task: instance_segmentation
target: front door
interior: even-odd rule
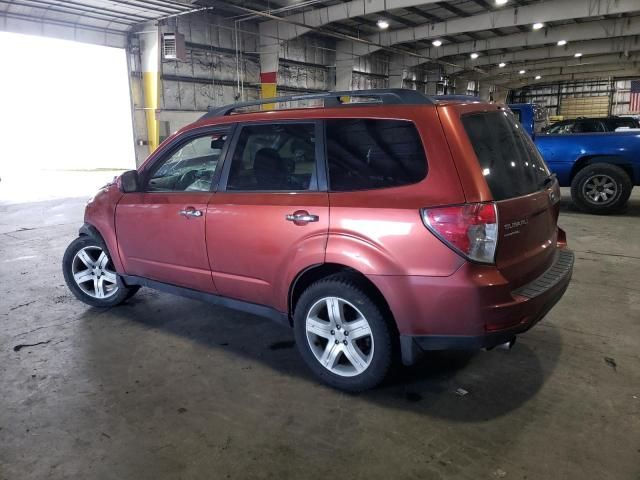
[[[125,273],[207,292],[216,292],[212,278],[205,238],[206,209],[211,198],[217,170],[227,143],[228,132],[224,130],[212,130],[188,135],[182,141],[178,140],[141,173],[141,192],[124,194],[116,209],[116,233]]]
[[[212,263],[213,277],[220,294],[245,301],[271,306],[281,311],[286,311],[286,295],[290,278],[308,265],[323,263],[328,232],[329,217],[328,194],[323,187],[325,180],[317,160],[321,155],[319,123],[310,122],[256,123],[239,126],[223,172],[219,190],[211,200],[207,213],[207,243]]]

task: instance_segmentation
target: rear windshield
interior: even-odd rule
[[[483,174],[492,193],[493,197],[496,201],[527,195],[543,188],[543,183],[549,172],[545,164],[527,133],[518,125],[513,115],[503,111],[468,114],[462,117],[462,122],[475,151]]]

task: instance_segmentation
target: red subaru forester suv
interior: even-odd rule
[[[504,106],[476,101],[469,97],[428,97],[416,91],[393,89],[315,94],[242,103],[214,110],[170,137],[135,171],[126,172],[99,192],[87,205],[84,226],[65,252],[62,269],[69,288],[82,302],[99,307],[117,306],[145,286],[268,317],[293,327],[301,356],[312,371],[326,383],[351,392],[371,388],[383,380],[396,356],[411,365],[424,350],[489,348],[507,343],[536,323],[558,302],[570,282],[574,256],[567,248],[564,232],[557,226],[560,190],[527,134]],[[312,102],[322,106],[236,113],[263,103]]]

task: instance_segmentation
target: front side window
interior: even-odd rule
[[[516,122],[514,117],[506,112],[495,111],[469,114],[462,117],[463,125],[478,159],[479,165],[493,196],[494,200],[498,201],[526,195],[542,189],[549,172],[531,139]]]
[[[228,139],[227,132],[221,133],[210,133],[195,138],[188,141],[160,162],[152,171],[145,191],[152,192],[197,192],[210,190],[213,177],[218,165],[224,146]]]
[[[281,124],[271,124],[249,125],[242,127],[232,159],[226,189],[232,191],[301,191],[317,189],[316,170],[315,123],[283,123]]]
[[[334,191],[350,191],[396,187],[416,183],[424,179],[427,173],[427,164],[423,144],[413,123],[408,121],[373,119],[337,119],[326,121],[326,142],[330,189]]]

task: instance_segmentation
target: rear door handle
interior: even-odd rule
[[[190,207],[179,211],[179,215],[185,216],[188,220],[189,219],[193,217],[201,217],[203,212],[192,207]]]
[[[295,223],[304,223],[315,222],[319,221],[319,216],[310,214],[307,212],[294,212],[296,213],[286,215],[286,220],[291,221]]]

